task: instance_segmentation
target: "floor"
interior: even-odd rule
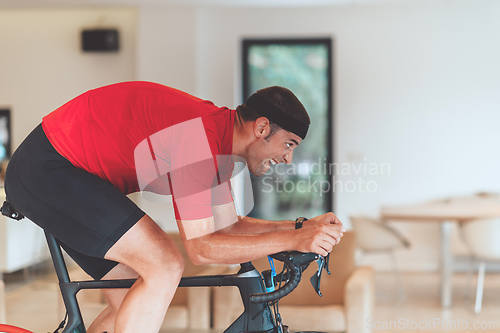
[[[453,306],[449,309],[443,310],[440,305],[440,296],[439,275],[435,273],[402,273],[402,288],[393,288],[399,284],[392,273],[377,273],[375,286],[376,290],[376,303],[373,327],[373,332],[438,332],[442,333],[489,332],[500,332],[500,274],[496,273],[487,274],[485,281],[485,287],[483,299],[483,307],[480,314],[474,314],[475,289],[476,276],[464,273],[456,273],[453,279]]]
[[[402,273],[400,284],[392,273],[378,272],[376,276],[376,298],[375,317],[373,323],[369,323],[376,333],[392,332],[429,332],[452,333],[479,332],[500,332],[500,274],[488,274],[485,281],[485,291],[482,312],[477,316],[473,310],[475,286],[475,276],[462,273],[455,274],[453,284],[453,307],[447,310],[442,310],[439,301],[439,275],[435,273]],[[50,266],[40,265],[28,271],[5,275],[7,304],[7,319],[9,323],[28,328],[36,332],[53,332],[62,318],[55,277]],[[97,302],[90,301],[98,295],[87,294],[81,304],[83,314],[87,322],[92,320],[103,307]],[[164,330],[163,333],[184,332],[177,330]],[[95,291],[85,291],[90,294]]]

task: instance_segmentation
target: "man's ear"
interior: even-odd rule
[[[269,134],[270,130],[270,124],[269,120],[265,117],[260,117],[255,120],[254,127],[254,133],[257,138],[265,137]]]

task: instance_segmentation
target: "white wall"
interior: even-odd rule
[[[237,105],[235,89],[239,89],[238,69],[240,38],[245,37],[304,37],[331,36],[334,40],[334,79],[335,109],[334,130],[336,162],[370,161],[391,163],[391,175],[376,177],[366,176],[364,180],[375,180],[379,187],[374,193],[335,193],[336,213],[346,222],[350,214],[360,213],[377,214],[381,205],[411,202],[483,190],[500,190],[500,158],[495,151],[500,135],[497,129],[500,122],[500,45],[497,40],[500,29],[500,2],[492,0],[472,1],[433,0],[388,4],[358,5],[318,8],[273,9],[237,8],[207,8],[198,10],[197,29],[197,93],[220,104]],[[438,229],[436,225],[397,224],[414,242],[414,250],[401,254],[402,269],[435,269],[438,264]],[[384,257],[371,262],[380,267],[387,265]],[[341,176],[339,180],[349,180],[348,176]]]
[[[195,63],[196,46],[195,41],[196,13],[194,8],[172,7],[142,7],[139,12],[138,31],[137,66],[137,79],[162,83],[190,93],[195,93],[196,72]]]
[[[134,79],[136,63],[136,28],[137,10],[132,8],[122,8],[105,9],[90,8],[86,9],[0,9],[0,105],[11,108],[12,119],[13,149],[17,147],[30,131],[40,122],[42,117],[70,99],[87,90],[106,84]],[[119,28],[121,47],[119,53],[105,54],[82,53],[80,46],[80,29],[99,26]]]

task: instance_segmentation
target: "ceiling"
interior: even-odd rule
[[[347,5],[372,3],[391,2],[391,0],[0,0],[0,7],[16,8],[23,7],[62,7],[85,6],[124,6],[167,6],[171,5],[194,6],[203,6],[248,7],[285,7],[316,6]],[[400,2],[409,0],[392,0],[392,2]]]

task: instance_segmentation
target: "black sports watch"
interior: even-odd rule
[[[299,229],[302,228],[303,224],[303,222],[308,220],[307,218],[303,217],[298,217],[295,221],[295,229]]]

